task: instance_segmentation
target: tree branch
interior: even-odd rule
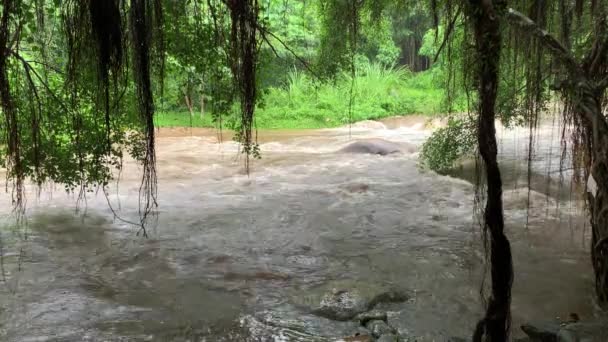
[[[522,32],[526,32],[538,38],[539,40],[548,51],[565,66],[572,78],[577,79],[583,75],[583,72],[576,60],[572,55],[569,50],[564,47],[560,42],[528,17],[521,13],[511,8],[509,8],[506,14],[506,17],[509,23],[519,28]]]
[[[54,93],[50,87],[39,74],[30,64],[30,63],[17,52],[9,49],[9,53],[13,55],[17,59],[21,62],[25,70],[28,74],[28,78],[32,79],[31,78],[30,72],[35,76],[45,89],[48,93],[60,106],[66,112],[71,112],[66,104]]]
[[[270,31],[263,27],[256,25],[258,30],[262,36],[263,40],[269,45],[277,57],[280,57],[274,47],[270,42],[267,36],[268,35],[276,40],[291,54],[312,74],[317,78],[320,79],[320,78],[308,64],[309,63],[297,54],[284,42],[276,35]]]
[[[516,10],[509,8],[506,15],[508,22],[517,27],[523,32],[530,34],[536,37],[551,54],[555,58],[563,65],[567,72],[569,79],[568,81],[575,85],[578,93],[577,97],[583,97],[578,99],[577,104],[579,113],[587,122],[589,126],[593,128],[594,136],[604,136],[608,135],[608,125],[599,108],[594,108],[594,104],[593,93],[599,89],[597,85],[593,83],[587,72],[579,64],[570,51],[563,46],[560,42],[546,31],[542,29],[532,20]],[[605,84],[606,80],[602,80],[599,85]]]
[[[446,44],[452,33],[455,26],[455,24],[461,13],[461,9],[459,6],[454,17],[450,23],[444,36],[444,38],[440,46],[433,59],[433,63],[436,63],[440,55]],[[436,27],[436,32],[438,32],[438,30]]]

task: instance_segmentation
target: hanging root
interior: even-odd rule
[[[104,116],[106,128],[107,148],[111,149],[111,132],[110,94],[109,90],[110,86],[109,76],[111,71],[115,81],[120,71],[123,60],[123,43],[122,20],[119,9],[119,0],[108,0],[102,1],[88,0],[90,24],[92,31],[92,36],[96,45],[98,65],[98,74],[101,87],[101,94],[103,98]]]
[[[145,149],[143,160],[143,175],[139,193],[140,199],[140,216],[141,230],[144,236],[147,236],[146,224],[150,215],[157,206],[157,184],[154,123],[153,119],[154,113],[154,105],[151,81],[151,63],[150,59],[152,38],[154,13],[162,13],[162,11],[153,9],[161,5],[159,0],[132,0],[130,17],[132,33],[134,61],[134,74],[141,119],[144,125]]]
[[[10,26],[11,17],[16,14],[14,13],[18,8],[20,1],[7,0],[3,0],[2,4],[3,6],[2,16],[0,19],[0,105],[4,114],[5,123],[4,128],[6,130],[3,135],[6,140],[0,142],[0,144],[6,144],[7,152],[7,185],[12,182],[12,199],[14,211],[19,222],[22,218],[24,213],[24,203],[25,199],[24,184],[24,171],[22,163],[21,150],[21,139],[16,106],[11,89],[9,81],[8,68],[8,61],[9,51],[12,43],[11,38]]]
[[[250,156],[259,157],[259,147],[253,136],[255,107],[257,98],[257,89],[256,78],[258,62],[258,16],[259,8],[257,0],[228,0],[226,2],[231,14],[231,67],[235,80],[235,84],[241,100],[241,117],[240,128],[235,139],[242,144],[243,151],[246,155],[245,164],[246,173],[249,173]]]

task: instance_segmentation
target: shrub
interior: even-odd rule
[[[475,126],[473,120],[469,118],[449,118],[447,126],[439,129],[434,132],[423,145],[420,158],[421,165],[439,173],[444,173],[452,168],[457,160],[462,157],[473,153],[476,145]]]

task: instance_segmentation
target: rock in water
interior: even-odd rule
[[[557,342],[557,335],[560,329],[560,324],[552,322],[538,322],[540,323],[529,324],[525,324],[520,327],[533,341],[544,342]]]
[[[346,153],[369,154],[386,155],[394,153],[403,152],[403,151],[412,153],[415,152],[415,148],[411,146],[405,148],[399,144],[381,139],[366,139],[362,140],[359,140],[351,143],[339,150],[339,152]]]
[[[366,327],[372,332],[372,336],[378,338],[384,335],[393,334],[394,330],[390,327],[384,321],[378,320],[374,320],[367,323]]]
[[[333,293],[330,293],[323,297],[319,308],[313,310],[314,314],[331,319],[341,321],[349,320],[360,313],[368,310],[369,306],[369,301],[358,293],[345,290],[340,290]]]
[[[337,341],[338,342],[374,342],[374,340],[372,336],[370,335],[357,335],[355,336],[351,336],[345,337]]]
[[[384,335],[382,335],[378,340],[377,338],[376,342],[399,342],[399,338],[396,335],[392,334],[386,334]]]
[[[367,312],[357,315],[356,320],[358,320],[359,321],[361,325],[365,326],[369,321],[376,320],[380,320],[386,322],[387,322],[387,313],[383,311],[377,310],[374,310]]]
[[[567,324],[561,328],[557,335],[557,342],[603,342],[608,341],[608,324],[605,322],[579,322]]]
[[[608,324],[605,322],[578,322],[562,324],[551,322],[527,324],[522,326],[522,330],[530,337],[531,341],[538,342],[603,342],[608,341]]]
[[[334,320],[345,321],[355,318],[357,315],[373,309],[376,304],[388,302],[402,302],[408,299],[407,294],[403,291],[385,286],[380,284],[369,283],[353,280],[344,280],[336,282],[332,282],[318,288],[312,289],[310,293],[303,296],[299,293],[293,298],[298,304],[308,307],[313,314]]]
[[[312,315],[299,313],[295,308],[289,307],[285,307],[270,311],[264,311],[242,317],[241,322],[241,326],[249,332],[249,336],[256,341],[281,341],[304,342],[332,342],[338,340],[343,339],[343,336],[349,336],[359,329],[357,322],[338,322],[324,318]]]

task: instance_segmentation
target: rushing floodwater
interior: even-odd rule
[[[158,139],[159,221],[147,240],[136,236],[133,227],[114,219],[102,194],[88,196],[86,213],[74,214],[74,198],[63,194],[60,187],[43,189],[38,200],[30,193],[28,239],[20,244],[13,233],[3,231],[6,284],[0,287],[0,340],[5,341],[212,341],[275,341],[261,328],[256,336],[243,337],[238,328],[264,312],[306,321],[309,315],[303,308],[311,289],[336,281],[379,286],[389,284],[408,290],[413,299],[389,307],[389,317],[401,332],[420,337],[419,341],[443,341],[452,336],[469,336],[483,309],[479,297],[483,254],[474,212],[474,186],[468,181],[418,170],[416,153],[381,156],[336,153],[349,141],[349,129],[329,130],[261,133],[263,160],[255,161],[250,176],[245,175],[236,156],[237,146],[227,139],[220,146],[213,131],[168,130]],[[558,168],[559,147],[556,129],[540,129],[532,185],[528,229],[526,223],[528,190],[526,178],[527,138],[526,131],[501,131],[501,152],[506,174],[505,213],[508,234],[512,240],[516,275],[513,294],[513,316],[516,336],[521,322],[578,313],[582,318],[594,316],[592,274],[586,250],[584,224],[577,203],[569,200],[568,192],[543,176]],[[418,147],[430,133],[412,118],[354,126],[351,139],[374,137]],[[125,218],[136,220],[139,174],[136,167],[128,163],[118,186],[109,199]],[[339,323],[309,318],[310,331],[341,333]],[[0,197],[4,215],[10,210],[8,194]],[[457,176],[471,180],[471,172],[464,169]],[[19,249],[23,252],[18,273]]]

